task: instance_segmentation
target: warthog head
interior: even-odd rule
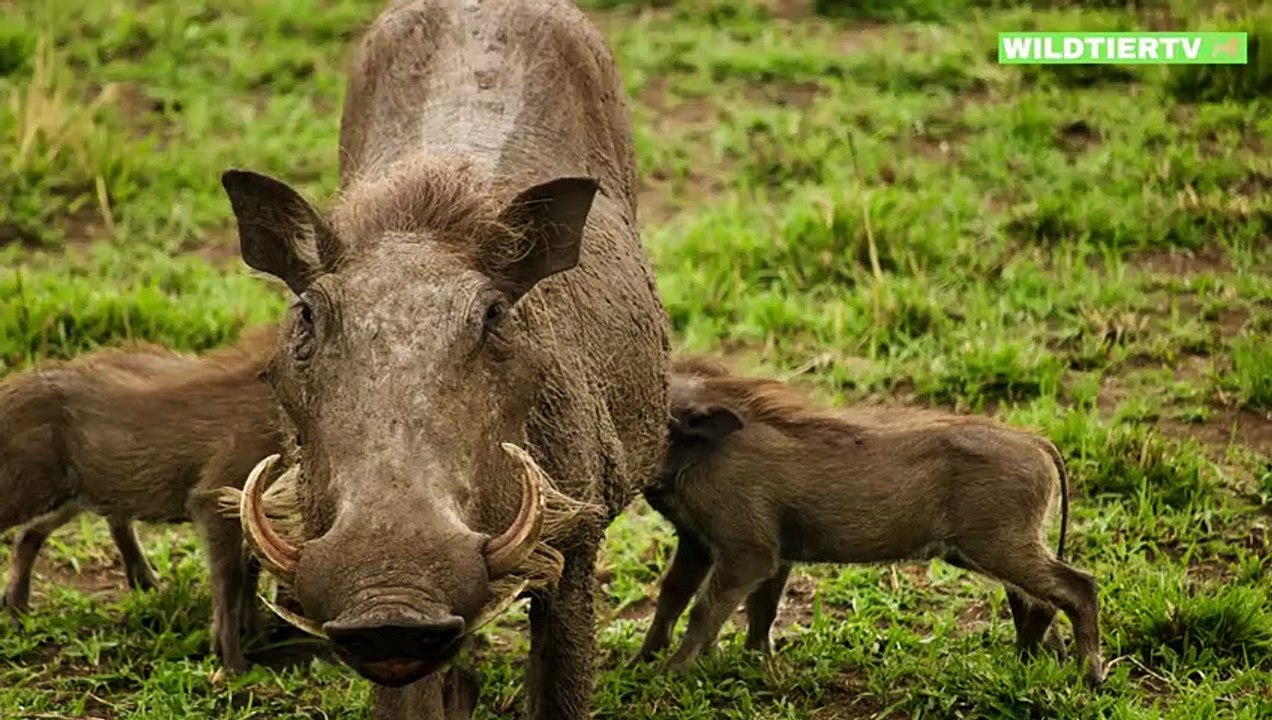
[[[304,530],[300,543],[288,542],[252,504],[261,492],[255,480],[245,488],[244,527],[264,565],[292,586],[310,621],[328,637],[342,658],[369,680],[388,686],[402,686],[435,671],[457,653],[464,637],[491,602],[492,583],[517,572],[541,541],[544,490],[552,485],[522,445],[529,415],[553,355],[530,335],[534,326],[550,337],[549,319],[521,300],[543,279],[576,266],[585,222],[598,185],[586,178],[561,178],[527,188],[501,203],[480,191],[463,170],[408,166],[388,179],[357,184],[342,197],[328,221],[288,185],[251,171],[229,170],[221,178],[236,216],[245,264],[283,280],[296,296],[280,327],[279,349],[267,375],[300,445],[296,496]],[[273,459],[257,467],[258,478]]]

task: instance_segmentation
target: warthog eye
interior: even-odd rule
[[[307,360],[313,355],[313,313],[311,305],[303,299],[297,303],[298,321],[294,335],[293,356],[298,362]]]
[[[493,333],[497,328],[506,313],[506,300],[500,299],[491,303],[487,308],[483,317],[483,335],[487,335]]]

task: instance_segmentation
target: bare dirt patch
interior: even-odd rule
[[[743,92],[746,99],[752,103],[773,105],[803,110],[811,106],[818,97],[824,93],[824,88],[817,83],[805,82],[784,82],[748,86]]]
[[[790,21],[805,19],[813,14],[813,0],[770,0],[767,4],[769,15],[775,19]]]
[[[921,157],[929,161],[938,162],[946,162],[960,158],[959,148],[963,136],[951,137],[943,137],[927,135],[916,135],[908,139],[905,145],[907,155]],[[890,165],[885,166],[891,177],[882,178],[889,184],[895,181],[896,170]]]
[[[55,244],[44,244],[39,237],[28,232],[18,225],[0,223],[0,246],[16,243],[32,253],[65,251],[67,248],[88,246],[94,242],[109,238],[110,234],[109,227],[97,204],[84,204],[69,214],[59,216],[51,221],[52,226],[61,239]]]
[[[816,698],[821,706],[812,713],[813,720],[856,720],[877,717],[886,707],[879,698],[866,694],[864,677],[856,673],[848,672],[839,676],[834,686],[828,689],[824,696]],[[902,719],[910,717],[895,710],[887,717]]]
[[[839,51],[846,54],[872,51],[892,29],[888,25],[874,22],[862,22],[850,27],[842,29],[838,35],[837,46]]]
[[[814,616],[814,604],[818,589],[818,583],[815,578],[799,573],[792,573],[774,626],[776,632],[795,624],[807,626],[812,623]]]
[[[1236,409],[1231,408],[1218,411],[1204,423],[1183,423],[1173,420],[1162,420],[1158,425],[1161,431],[1170,436],[1194,439],[1212,447],[1223,448],[1232,443],[1248,448],[1268,457],[1272,457],[1272,414],[1259,412],[1248,409]]]
[[[1193,251],[1179,248],[1148,251],[1130,257],[1130,263],[1142,271],[1150,273],[1168,274],[1179,277],[1186,277],[1206,273],[1218,273],[1230,271],[1230,265],[1224,249],[1217,247],[1208,247]]]
[[[220,269],[228,269],[237,265],[240,259],[240,252],[237,233],[232,227],[228,227],[206,233],[201,239],[189,241],[182,245],[181,251],[196,255],[211,265]]]
[[[32,580],[33,608],[39,601],[40,596],[47,595],[55,588],[70,588],[87,595],[107,601],[117,600],[129,592],[126,579],[120,562],[101,564],[95,563],[81,566],[79,572],[70,566],[56,563],[42,554],[37,560]]]
[[[1096,400],[1098,408],[1102,416],[1110,416],[1115,413],[1122,403],[1130,394],[1130,390],[1123,385],[1116,376],[1108,375],[1101,378],[1101,385],[1098,391]]]

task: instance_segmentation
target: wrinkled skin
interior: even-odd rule
[[[14,613],[28,609],[31,573],[36,557],[49,534],[86,509],[106,517],[130,587],[147,590],[158,583],[132,528],[132,520],[163,522],[194,520],[206,545],[213,596],[213,648],[229,671],[245,670],[247,661],[241,649],[241,636],[260,629],[255,597],[258,569],[243,552],[239,522],[221,517],[206,493],[221,487],[239,487],[262,453],[278,453],[281,441],[273,395],[260,377],[274,348],[274,333],[251,332],[235,345],[198,358],[143,344],[97,351],[64,363],[50,363],[0,382],[0,531],[21,523],[3,603]]]
[[[904,409],[865,409],[834,413],[820,409],[779,382],[734,376],[696,361],[678,361],[671,385],[671,440],[659,483],[645,490],[646,499],[677,528],[678,546],[662,583],[654,619],[635,661],[649,660],[671,644],[673,625],[706,580],[690,616],[684,640],[668,661],[671,669],[685,669],[714,643],[727,617],[745,600],[748,617],[747,649],[770,652],[772,626],[793,562],[873,563],[940,558],[1005,582],[1022,655],[1032,655],[1043,642],[1063,654],[1060,638],[1049,632],[1058,607],[1074,621],[1077,653],[1086,661],[1088,682],[1099,685],[1105,673],[1099,647],[1098,602],[1095,578],[1063,561],[1067,506],[1067,480],[1062,457],[1049,440],[984,419]],[[1044,545],[1044,525],[1058,485],[1061,489],[1061,541],[1056,553]]]
[[[280,181],[247,171],[228,171],[222,179],[236,216],[245,263],[286,282],[296,297],[280,328],[280,349],[268,375],[299,448],[287,461],[300,465],[299,492],[308,540],[299,546],[293,585],[308,617],[321,624],[343,661],[377,684],[377,717],[440,717],[438,671],[461,649],[467,629],[490,593],[486,544],[511,524],[521,501],[521,470],[498,446],[504,441],[525,446],[563,493],[604,509],[556,544],[566,559],[556,590],[533,594],[530,611],[532,640],[526,690],[530,718],[566,720],[587,717],[593,683],[593,566],[605,526],[655,474],[666,442],[668,355],[667,321],[635,229],[635,165],[628,112],[610,51],[586,18],[565,0],[505,0],[478,4],[420,0],[393,4],[367,30],[353,63],[341,130],[341,198],[326,217]]]

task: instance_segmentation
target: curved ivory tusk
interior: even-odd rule
[[[299,558],[299,550],[283,539],[273,528],[263,509],[261,480],[281,457],[277,454],[272,454],[259,462],[250,473],[241,494],[239,512],[241,526],[247,543],[264,568],[285,582],[291,582]]]
[[[515,571],[533,551],[542,530],[544,501],[540,489],[547,479],[545,474],[525,449],[510,443],[502,443],[501,448],[522,464],[522,503],[517,516],[507,530],[487,543],[485,550],[489,576],[494,579],[507,575]]]
[[[320,626],[309,619],[292,612],[278,605],[262,595],[258,595],[258,599],[270,610],[286,622],[312,636],[326,640],[330,639]]]

